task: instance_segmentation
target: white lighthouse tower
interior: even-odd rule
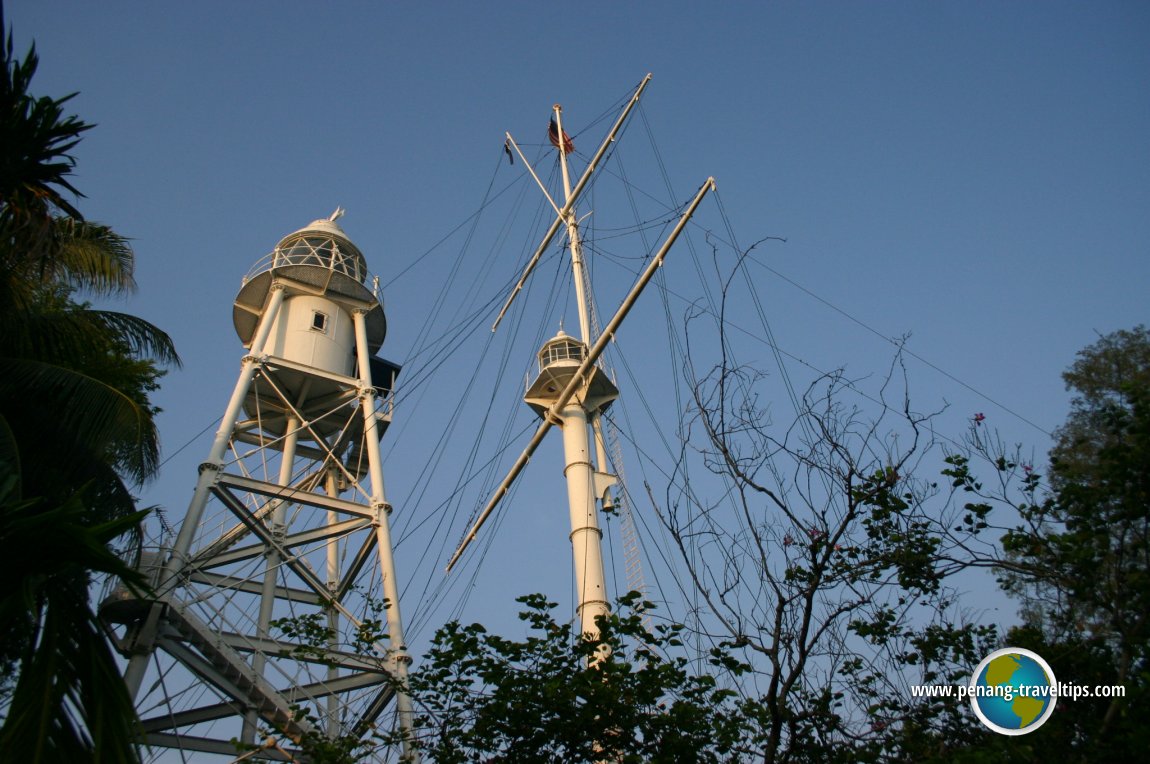
[[[172,545],[142,560],[155,593],[142,594],[121,588],[106,600],[100,611],[130,661],[125,678],[137,702],[148,745],[235,756],[246,748],[263,746],[265,758],[282,758],[304,738],[364,736],[380,724],[394,699],[397,724],[409,728],[412,711],[403,690],[410,660],[404,643],[379,442],[391,420],[392,389],[400,368],[376,355],[387,333],[384,311],[375,286],[369,286],[365,258],[337,223],[338,211],[283,238],[243,282],[233,307],[234,326],[246,350],[237,382],[198,478],[187,514]]]
[[[596,636],[600,633],[595,619],[610,613],[596,501],[600,499],[607,508],[611,503],[609,488],[617,482],[615,477],[595,465],[596,450],[600,466],[605,462],[601,446],[594,451],[591,446],[592,440],[601,445],[601,429],[590,427],[618,396],[618,390],[600,367],[593,365],[579,372],[588,354],[588,346],[561,331],[545,344],[538,354],[539,373],[526,392],[525,402],[542,417],[555,416],[562,430],[565,458],[564,473],[567,483],[578,614],[582,634]],[[574,385],[573,394],[559,406],[561,392]]]

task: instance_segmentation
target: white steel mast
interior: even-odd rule
[[[562,127],[562,108],[554,105],[550,134],[559,152],[564,191],[562,209],[554,202],[511,136],[507,136],[508,145],[514,148],[558,214],[495,322],[494,331],[560,226],[567,230],[579,320],[580,336],[572,338],[561,331],[538,351],[539,374],[528,388],[525,400],[543,419],[529,444],[466,535],[447,566],[450,571],[554,424],[563,429],[564,454],[578,613],[583,634],[590,638],[598,637],[597,618],[609,612],[598,515],[598,501],[610,508],[610,489],[617,479],[606,472],[607,456],[599,417],[618,396],[618,390],[597,363],[608,343],[707,192],[715,185],[712,178],[703,184],[663,246],[651,261],[601,335],[593,336],[593,305],[579,233],[575,202],[651,78],[647,74],[573,189],[567,157],[573,145]]]
[[[602,532],[599,526],[597,500],[609,504],[609,491],[616,479],[606,471],[606,457],[599,425],[600,415],[618,394],[604,374],[599,386],[603,391],[593,398],[586,394],[574,398],[559,412],[562,422],[565,463],[564,473],[567,482],[571,527],[571,537],[578,602],[576,611],[581,621],[581,632],[591,638],[598,638],[596,619],[609,613],[602,550]],[[587,289],[589,280],[584,263],[568,163],[568,149],[573,146],[563,129],[561,104],[554,104],[553,112],[566,209],[566,225],[579,322],[581,350],[585,350],[596,338],[592,336],[590,295]],[[589,446],[590,442],[597,444],[593,463]],[[593,373],[602,374],[597,365]],[[596,424],[589,432],[588,425]]]
[[[558,136],[557,145],[560,157],[560,166],[564,189],[566,214],[564,222],[567,229],[580,329],[580,339],[587,345],[595,340],[591,333],[589,296],[586,289],[588,281],[584,264],[570,177],[568,161],[568,146],[572,145],[562,127],[562,106],[556,103],[553,107],[554,120]]]

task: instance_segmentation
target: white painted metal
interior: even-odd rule
[[[562,127],[562,107],[557,103],[553,108],[554,119],[557,127],[561,172],[563,181],[566,203],[564,208],[566,212],[564,223],[567,229],[580,329],[580,338],[589,345],[595,338],[591,336],[589,298],[586,287],[588,280],[584,268],[577,218],[575,210],[567,158],[565,134]]]
[[[542,421],[523,451],[470,528],[447,565],[447,571],[451,570],[477,536],[479,530],[485,523],[525,467],[551,427],[557,422],[560,412],[581,387],[643,290],[663,263],[666,255],[705,196],[715,185],[714,178],[708,178],[687,208],[661,248],[651,260],[614,315],[578,367],[573,373],[570,380],[542,415]]]
[[[590,638],[597,638],[599,634],[596,619],[609,613],[601,545],[602,533],[599,527],[595,490],[595,470],[589,459],[587,413],[580,402],[572,401],[561,411],[565,461],[564,472],[567,484],[571,527],[570,539],[572,544],[577,598],[577,613],[581,622],[581,633]]]
[[[269,549],[265,554],[266,561],[257,624],[257,635],[266,638],[270,636],[270,625],[275,609],[279,567],[284,563],[276,549]],[[301,423],[295,418],[289,415],[283,445],[283,453],[278,480],[278,485],[290,485]],[[282,540],[286,534],[286,503],[280,499],[273,499],[271,530],[273,537]],[[240,740],[249,746],[256,742],[258,715],[255,709],[247,710]],[[267,657],[261,652],[254,652],[252,659],[252,667],[255,674],[264,676]]]
[[[368,461],[372,487],[371,502],[376,515],[374,520],[383,590],[387,607],[387,619],[390,643],[391,674],[406,684],[408,667],[411,661],[406,648],[400,612],[399,593],[395,570],[390,535],[389,517],[392,507],[386,502],[379,442],[383,433],[378,433],[381,417],[375,406],[375,390],[371,381],[366,324],[366,311],[356,310],[354,317],[361,385],[359,393],[365,428],[365,440],[369,457]],[[403,729],[412,730],[413,710],[408,696],[400,691],[397,701],[399,724]],[[406,740],[404,746],[404,759],[411,760],[414,755]]]
[[[157,576],[154,597],[119,590],[106,600],[100,612],[129,662],[126,678],[141,712],[148,743],[217,754],[237,741],[256,746],[269,728],[297,744],[304,735],[368,735],[406,678],[409,660],[403,636],[379,441],[390,421],[390,398],[396,367],[373,357],[387,331],[382,306],[367,282],[366,260],[335,222],[338,214],[286,236],[243,284],[232,312],[238,334],[248,350],[179,532]],[[376,615],[372,605],[386,601],[386,640],[365,645],[355,639]],[[411,704],[400,692],[395,711],[397,723],[410,730]],[[284,618],[313,628],[304,635],[275,625]],[[373,379],[373,367],[390,378]]]
[[[578,182],[572,190],[563,210],[561,210],[545,234],[516,285],[509,296],[493,324],[492,331],[496,330],[510,306],[523,287],[541,257],[562,225],[566,222],[566,216],[577,200],[626,120],[630,112],[637,103],[643,91],[653,76],[649,72],[641,82],[584,171]]]
[[[449,562],[449,572],[524,466],[554,421],[560,423],[564,429],[565,473],[567,481],[579,615],[583,633],[593,637],[599,635],[594,619],[609,612],[596,503],[601,500],[605,509],[614,504],[609,491],[616,479],[606,472],[607,458],[599,416],[618,392],[594,364],[603,350],[603,337],[610,337],[654,271],[649,268],[613,320],[606,335],[593,336],[594,305],[581,248],[575,204],[578,197],[652,77],[649,73],[642,81],[585,170],[577,185],[573,189],[567,158],[567,140],[562,124],[562,108],[557,103],[552,110],[564,192],[565,205],[560,210],[509,133],[506,142],[514,148],[558,214],[493,324],[494,331],[561,225],[567,229],[582,344],[595,346],[574,376],[566,381],[553,376],[554,386],[543,382],[547,374],[541,360],[541,376],[528,390],[527,400],[545,420],[521,456],[480,515]],[[600,403],[588,400],[597,377],[599,386],[610,386],[610,396]],[[655,260],[660,263],[685,223],[683,219]],[[693,202],[688,218],[713,180],[707,183]],[[594,439],[597,467],[591,460],[589,437]],[[540,354],[541,359],[555,341],[551,340]],[[562,386],[563,392],[552,396]]]
[[[355,336],[351,318],[345,310],[334,309],[330,300],[321,295],[293,295],[286,299],[272,327],[269,345],[265,351],[271,355],[348,376],[353,376],[355,356]]]
[[[596,619],[609,613],[602,549],[602,533],[599,527],[595,473],[605,469],[605,453],[598,448],[597,459],[600,466],[597,471],[589,449],[589,423],[599,417],[603,407],[587,404],[586,396],[578,396],[561,409],[565,462],[564,474],[567,482],[571,530],[571,539],[576,583],[577,613],[581,621],[581,633],[590,639],[598,639],[599,633]],[[581,339],[585,346],[594,341],[591,331],[589,281],[584,265],[566,150],[568,142],[563,128],[561,105],[555,103],[553,110],[564,192],[566,217],[564,222],[567,230]]]

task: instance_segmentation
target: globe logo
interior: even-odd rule
[[[1006,735],[1025,735],[1042,726],[1054,711],[1057,698],[1057,683],[1049,664],[1041,657],[1032,651],[1021,648],[1008,647],[994,652],[982,660],[973,674],[969,692],[973,710],[983,724],[995,732]]]

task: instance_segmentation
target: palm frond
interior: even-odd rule
[[[52,216],[45,221],[34,218],[27,219],[18,235],[0,225],[0,289],[4,290],[9,309],[20,310],[33,310],[45,290],[58,290],[63,287],[85,294],[99,296],[128,294],[135,290],[134,269],[134,253],[127,238],[116,233],[108,226],[80,221],[64,216]],[[5,209],[0,212],[0,224],[10,215],[11,210]]]
[[[3,43],[4,72],[0,78],[0,145],[6,146],[0,165],[0,206],[16,220],[48,216],[55,208],[76,219],[83,218],[63,195],[62,190],[76,196],[83,196],[67,179],[76,162],[69,152],[77,145],[81,134],[93,127],[74,116],[65,116],[63,107],[75,94],[60,98],[34,97],[27,92],[39,63],[34,44],[22,61],[15,59],[11,33]]]
[[[130,293],[137,287],[134,278],[134,254],[127,238],[116,233],[108,226],[57,216],[55,222],[57,244],[52,263],[51,279],[69,284],[84,292],[101,295]]]
[[[151,410],[134,400],[124,393],[82,372],[35,360],[0,357],[0,409],[11,422],[14,414],[20,414],[20,407],[28,407],[38,400],[49,404],[42,411],[45,422],[49,419],[67,423],[71,443],[52,443],[59,459],[69,459],[69,450],[82,450],[105,458],[114,457],[120,470],[135,483],[144,483],[156,473],[159,460],[159,440]]]
[[[93,526],[88,521],[88,508],[80,492],[56,507],[43,508],[41,500],[12,501],[11,480],[0,487],[0,546],[9,552],[0,562],[3,578],[13,584],[0,595],[0,619],[32,617],[24,639],[18,680],[0,734],[0,760],[30,762],[88,761],[137,762],[139,757],[135,745],[140,738],[137,718],[106,638],[88,601],[88,571],[99,571],[118,576],[137,588],[144,586],[140,575],[108,550],[109,541],[142,521],[144,513]],[[41,540],[50,536],[54,544],[44,545]]]
[[[138,358],[147,358],[162,363],[179,367],[181,362],[173,342],[168,334],[149,322],[133,315],[119,312],[96,310],[91,312],[93,320],[102,324],[109,331],[115,333],[120,340],[128,344],[131,353]]]
[[[81,305],[66,305],[60,309],[15,311],[6,315],[7,331],[0,341],[0,356],[34,359],[66,366],[84,365],[100,359],[101,354],[116,353],[138,360],[147,360],[178,367],[181,363],[170,336],[149,322],[133,315],[112,311],[94,310]]]

